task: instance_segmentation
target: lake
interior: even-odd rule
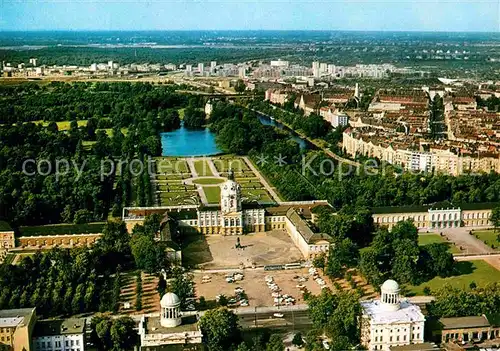
[[[209,156],[218,154],[223,152],[217,147],[215,140],[215,134],[211,132],[208,128],[196,130],[187,129],[182,124],[181,128],[170,132],[161,133],[162,153],[163,156],[175,156],[179,157],[202,156]]]
[[[162,152],[162,156],[188,157],[201,156],[211,156],[224,152],[217,147],[215,140],[215,134],[211,132],[208,128],[194,130],[188,129],[181,125],[181,128],[170,132],[161,133]],[[312,147],[292,130],[278,122],[264,115],[258,114],[259,121],[264,125],[269,125],[286,131],[290,134],[290,138],[299,144],[301,149]]]

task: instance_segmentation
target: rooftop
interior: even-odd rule
[[[381,324],[382,323],[400,323],[420,321],[424,321],[425,318],[421,311],[420,307],[417,306],[406,300],[401,301],[399,310],[393,311],[385,311],[380,300],[370,300],[368,301],[362,301],[361,305],[365,314],[370,318],[373,323]]]
[[[0,310],[0,327],[15,327],[22,324],[25,325],[29,324],[30,319],[31,319],[35,312],[35,308],[24,308],[21,309]]]
[[[442,318],[439,320],[442,325],[443,329],[459,329],[466,328],[485,327],[489,327],[490,324],[485,316],[471,316],[467,317],[460,317]]]
[[[42,320],[37,321],[33,335],[36,337],[58,335],[80,334],[84,333],[85,323],[84,319],[71,318],[73,319]]]
[[[168,328],[161,326],[159,317],[145,317],[145,326],[146,334],[169,334],[190,332],[194,332],[200,330],[197,323],[196,316],[188,316],[186,317],[182,317],[182,324],[176,327]]]

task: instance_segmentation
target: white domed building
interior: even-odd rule
[[[169,292],[164,295],[160,302],[161,311],[159,317],[150,317],[143,315],[139,324],[140,350],[155,351],[174,350],[178,349],[183,350],[187,349],[197,351],[203,349],[202,340],[202,334],[198,324],[197,315],[183,316],[181,312],[181,302],[179,298],[176,294]]]
[[[380,350],[389,351],[391,347],[423,343],[424,341],[424,328],[425,318],[421,311],[420,307],[410,302],[406,299],[400,299],[400,289],[398,283],[393,280],[386,280],[381,287],[381,298],[378,300],[370,300],[361,302],[363,313],[361,320],[361,343],[369,350]]]
[[[161,310],[160,320],[160,324],[164,327],[175,327],[182,324],[181,314],[180,309],[180,304],[181,304],[180,300],[176,294],[168,292],[162,298],[160,302]]]

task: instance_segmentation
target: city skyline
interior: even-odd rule
[[[86,1],[63,2],[48,0],[39,2],[25,2],[3,1],[1,6],[3,10],[0,16],[0,31],[73,30],[322,30],[375,31],[428,31],[451,32],[499,32],[499,5],[497,1],[431,1],[427,0],[379,1],[372,0],[354,1],[341,0],[313,2],[309,1],[266,1],[237,3],[219,0],[187,1],[158,1],[136,2],[107,0],[103,2]]]

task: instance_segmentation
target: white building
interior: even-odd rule
[[[199,328],[196,315],[184,317],[180,310],[180,299],[173,293],[166,293],[162,298],[160,303],[161,307],[160,317],[147,317],[143,315],[139,324],[140,350],[164,350],[175,345],[186,347],[188,344],[190,349],[194,350],[201,349],[202,341],[202,334]]]
[[[279,59],[280,60],[274,60],[270,61],[270,65],[274,67],[279,67],[284,68],[289,67],[289,63],[290,62]]]
[[[65,320],[45,320],[37,321],[33,334],[33,347],[35,351],[81,351],[85,350],[85,319],[67,319]]]
[[[203,74],[204,70],[204,63],[198,63],[198,72],[201,74]]]
[[[386,280],[381,288],[381,296],[380,300],[361,301],[363,313],[361,320],[361,344],[371,351],[376,350],[390,351],[390,347],[423,343],[424,339],[424,328],[425,318],[418,306],[411,303],[407,300],[401,300],[399,294],[399,285],[393,280]]]

